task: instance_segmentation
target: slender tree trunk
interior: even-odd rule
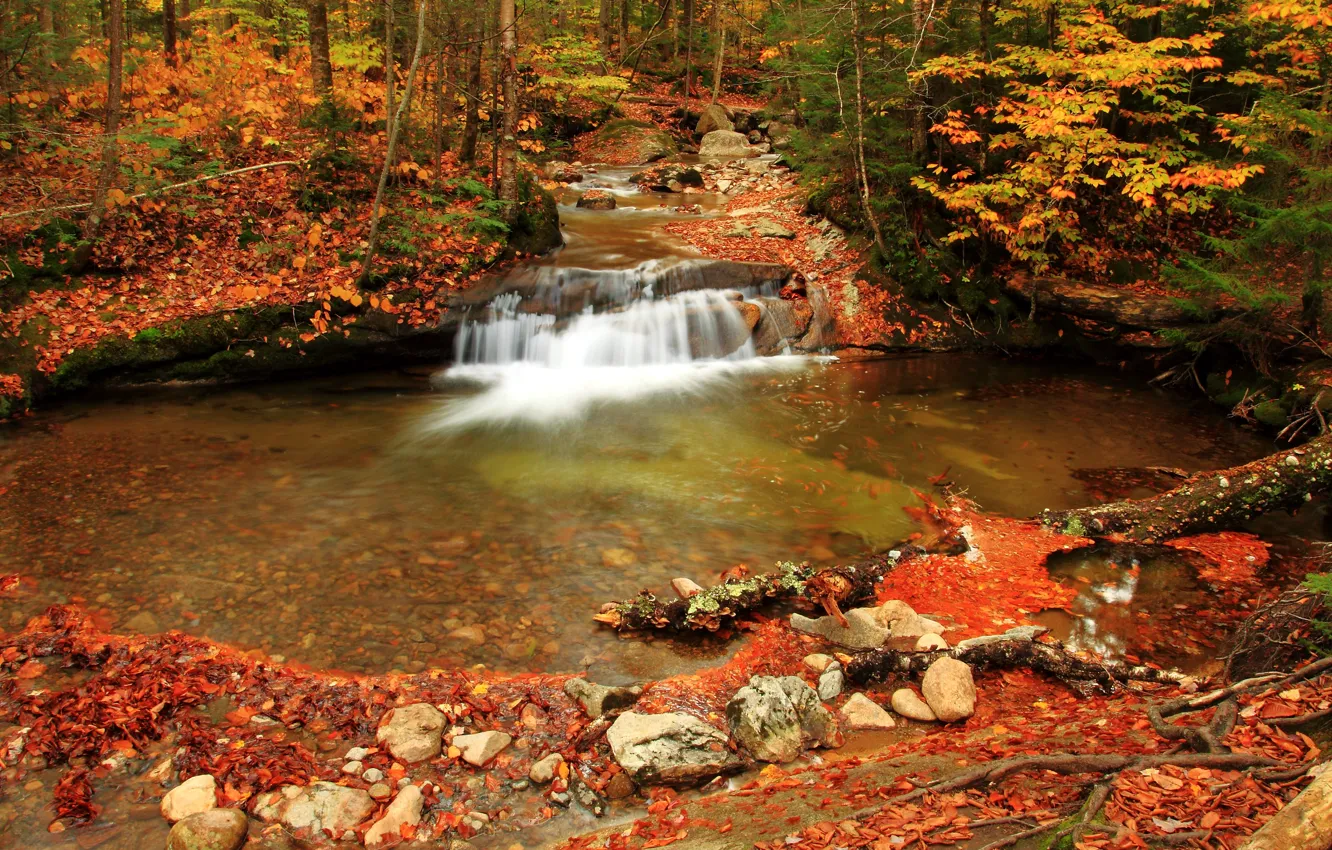
[[[330,55],[327,7],[327,0],[310,0],[308,11],[308,26],[311,55],[311,66],[315,93],[321,98],[327,98],[332,94],[333,84]]]
[[[174,0],[163,0],[163,48],[168,64],[175,66],[177,58],[177,30],[176,9]]]
[[[465,120],[459,155],[460,161],[471,164],[475,161],[480,128],[479,107],[482,85],[482,61],[483,41],[485,29],[480,6],[474,9],[473,44],[469,46],[469,60],[467,84],[465,88],[466,102]]]
[[[123,61],[123,0],[108,0],[108,30],[109,42],[108,65],[108,89],[103,131],[104,137],[102,148],[100,169],[91,202],[90,213],[83,226],[83,237],[89,243],[97,238],[106,214],[106,202],[108,193],[118,169],[118,136],[121,106]]]
[[[618,29],[619,45],[619,50],[618,54],[621,65],[626,61],[629,44],[629,37],[630,7],[629,0],[620,0],[619,13],[619,25]]]
[[[714,0],[714,33],[716,40],[713,73],[713,84],[710,102],[715,103],[719,97],[724,63],[725,35],[725,26],[721,0]]]
[[[502,121],[502,134],[499,191],[499,199],[510,204],[505,214],[511,219],[517,214],[518,188],[516,127],[518,116],[518,103],[516,59],[517,47],[515,12],[515,0],[499,0],[499,14],[501,67],[500,72],[504,99]]]
[[[921,91],[912,118],[912,139],[913,153],[918,161],[924,161],[928,153],[928,124],[926,108],[926,92]],[[928,25],[928,13],[927,0],[913,0],[913,30],[916,40],[916,52],[924,42],[926,28]],[[920,85],[925,86],[926,82],[922,80]]]
[[[385,0],[385,57],[384,62],[386,78],[386,129],[394,114],[395,106],[396,71],[396,64],[394,56],[394,43],[395,15],[394,0]]]
[[[420,63],[425,33],[426,0],[420,0],[418,11],[416,44],[401,102],[398,106],[397,114],[391,117],[388,129],[388,139],[384,162],[372,208],[370,229],[361,271],[362,281],[368,278],[375,254],[380,222],[380,211],[390,172],[393,167],[404,112],[411,100],[414,81]]]
[[[978,16],[979,26],[979,37],[982,57],[989,59],[991,55],[990,45],[991,35],[995,17],[994,6],[995,0],[979,0],[979,12]]]
[[[44,78],[50,71],[50,64],[53,59],[53,43],[55,35],[54,11],[53,6],[55,0],[41,0],[39,8],[39,24],[42,38],[39,44],[37,55],[43,64],[42,74]]]
[[[603,55],[607,57],[611,55],[612,42],[613,38],[612,21],[614,10],[614,0],[599,0],[598,35]]]
[[[871,205],[871,196],[866,164],[864,139],[865,135],[864,119],[865,101],[863,90],[863,44],[860,5],[860,0],[851,0],[853,27],[853,44],[855,67],[856,158],[858,169],[863,211],[874,235],[876,245],[882,258],[887,259],[887,251],[881,229]]]
[[[692,76],[693,20],[695,12],[695,0],[683,0],[682,12],[685,19],[685,50],[686,54],[684,87],[682,112],[684,122],[688,122],[689,103],[692,92]]]
[[[178,12],[177,17],[179,34],[182,39],[188,41],[190,34],[190,25],[188,19],[191,13],[191,7],[190,0],[180,0],[178,7]]]

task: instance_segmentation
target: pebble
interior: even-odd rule
[[[915,651],[927,651],[946,650],[949,648],[947,642],[939,634],[927,633],[918,638],[914,647]]]
[[[837,667],[828,669],[820,676],[818,688],[818,697],[824,701],[831,701],[841,694],[844,683],[844,675],[839,663]]]
[[[838,663],[832,656],[815,652],[804,657],[803,664],[812,671],[818,673],[822,673],[832,664]]]
[[[546,784],[552,781],[564,759],[560,753],[551,753],[532,765],[528,775],[530,780],[538,784]]]
[[[384,778],[384,772],[378,768],[371,767],[364,770],[360,775],[363,780],[372,783],[381,782]]]
[[[369,789],[369,793],[372,798],[377,801],[387,800],[392,793],[392,789],[381,781],[371,785]]]
[[[380,743],[385,744],[394,757],[408,763],[417,763],[438,757],[442,748],[442,734],[446,721],[445,715],[432,705],[425,703],[417,703],[409,705],[396,707],[385,715],[377,732],[377,739]]]
[[[856,693],[850,697],[840,711],[841,720],[850,730],[877,731],[895,728],[896,724],[891,715],[879,705],[861,693]]]
[[[473,766],[481,767],[488,763],[512,742],[512,737],[506,733],[492,730],[468,735],[458,735],[453,738],[452,745],[460,750],[462,759]]]
[[[348,761],[362,761],[369,756],[369,748],[357,746],[348,750],[344,757]]]
[[[216,783],[212,775],[202,774],[191,777],[169,791],[160,802],[160,813],[169,822],[174,823],[192,815],[207,811],[216,807]]]
[[[342,772],[349,775],[356,776],[361,774],[363,770],[363,763],[360,761],[348,761],[342,768]]]
[[[893,692],[891,699],[892,708],[900,715],[909,719],[924,722],[934,722],[938,719],[928,705],[912,690],[908,688],[901,688]]]

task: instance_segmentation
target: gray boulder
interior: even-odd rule
[[[704,109],[695,127],[695,131],[700,137],[715,130],[721,130],[730,131],[735,129],[730,112],[723,105],[714,103]]]
[[[437,757],[442,750],[442,732],[446,722],[446,716],[433,706],[425,703],[419,703],[396,707],[385,715],[377,731],[377,741],[386,746],[394,757],[406,763],[417,763]]]
[[[734,157],[749,156],[752,152],[747,140],[743,134],[727,130],[714,130],[703,136],[699,151],[699,156],[727,156]]]
[[[727,735],[699,719],[682,713],[648,714],[627,712],[619,716],[607,732],[607,738],[617,762],[637,784],[694,785],[721,774],[738,771],[745,763],[727,748]]]
[[[375,802],[367,791],[320,781],[308,787],[290,785],[260,795],[255,801],[254,815],[265,822],[280,822],[290,830],[312,836],[317,836],[326,831],[337,837],[353,829],[366,819],[375,809]]]
[[[776,222],[767,218],[756,221],[754,225],[754,233],[758,236],[764,238],[769,238],[792,239],[796,236],[795,232]]]
[[[589,189],[580,196],[576,204],[577,207],[594,210],[611,210],[616,208],[617,203],[614,195],[603,189]]]
[[[889,630],[880,625],[874,618],[874,609],[859,608],[844,612],[849,626],[843,627],[834,616],[828,616],[812,619],[796,613],[791,614],[790,625],[797,630],[822,637],[832,642],[851,649],[869,649],[881,647],[888,639],[890,635]]]
[[[248,829],[248,819],[244,812],[230,808],[218,808],[194,814],[182,819],[173,826],[169,834],[166,846],[166,850],[237,850],[245,843]]]
[[[564,690],[568,696],[578,702],[590,718],[597,719],[609,711],[632,706],[639,698],[643,691],[642,686],[624,687],[611,687],[593,683],[584,678],[574,678],[567,681]]]
[[[841,735],[835,718],[822,704],[817,693],[798,677],[776,677],[754,676],[747,687],[739,690],[727,705],[726,714],[732,734],[738,742],[758,760],[783,764],[796,759],[806,746],[836,747],[841,745]]]

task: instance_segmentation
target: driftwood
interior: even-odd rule
[[[1332,771],[1325,771],[1250,837],[1240,850],[1327,850],[1332,847]]]
[[[1145,541],[1158,541],[1211,530],[1241,527],[1244,523],[1266,513],[1279,510],[1293,511],[1332,487],[1332,433],[1293,449],[1282,451],[1236,467],[1194,475],[1179,486],[1157,496],[1070,510],[1046,511],[1039,516],[1042,523],[1069,535]]]
[[[1145,294],[1119,288],[1052,277],[1018,278],[1011,280],[1007,287],[1010,294],[1034,305],[1033,313],[1042,310],[1129,327],[1149,330],[1200,324],[1235,313],[1236,309],[1213,306],[1202,307],[1182,299],[1161,295]]]
[[[847,675],[854,682],[864,684],[898,676],[923,674],[935,661],[946,657],[958,659],[977,669],[997,669],[1026,668],[1051,676],[1079,689],[1113,693],[1129,681],[1176,684],[1183,678],[1178,674],[1150,667],[1128,665],[1118,662],[1087,662],[1073,655],[1061,646],[1022,639],[1002,639],[967,647],[925,652],[915,652],[881,649],[857,654],[846,668]]]

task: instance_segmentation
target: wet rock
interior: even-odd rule
[[[770,167],[769,161],[758,159],[751,159],[742,163],[742,166],[746,172],[752,175],[760,175],[766,173]]]
[[[359,776],[366,782],[374,783],[382,781],[384,777],[383,771],[377,768],[366,768]]]
[[[727,704],[726,715],[732,734],[740,744],[758,760],[777,763],[785,763],[796,759],[807,745],[829,747],[840,746],[841,738],[836,719],[821,703],[815,690],[798,677],[778,677],[756,676],[750,679],[749,685],[739,690]]]
[[[721,193],[725,194],[734,183],[734,180],[722,178],[716,181],[715,186],[715,191]]]
[[[942,625],[921,616],[905,603],[898,600],[891,600],[874,609],[876,621],[882,626],[889,629],[892,637],[905,639],[916,638],[926,634],[938,634],[945,630]]]
[[[624,773],[616,773],[608,782],[606,788],[606,794],[609,799],[614,800],[624,799],[631,796],[636,793],[636,787],[632,780]]]
[[[927,651],[946,650],[949,648],[947,642],[940,635],[932,633],[927,633],[920,636],[916,642],[914,647],[915,651]]]
[[[535,730],[543,727],[546,722],[546,713],[539,707],[531,703],[527,703],[523,708],[520,715],[520,722],[526,728]]]
[[[834,664],[840,664],[832,656],[819,653],[813,653],[804,657],[803,663],[807,668],[816,673],[822,673]]]
[[[820,677],[817,691],[820,699],[824,701],[831,701],[841,694],[844,684],[844,674],[839,664],[838,667],[826,670]]]
[[[477,625],[472,625],[454,629],[448,633],[448,637],[455,640],[460,640],[468,642],[478,646],[485,644],[487,642],[487,638],[483,628]]]
[[[922,679],[921,686],[925,701],[938,719],[944,722],[951,722],[969,717],[975,712],[976,692],[971,667],[957,659],[945,657],[937,660],[929,667]]]
[[[366,846],[372,848],[395,841],[401,837],[401,827],[406,826],[415,826],[419,824],[422,816],[423,800],[420,788],[415,785],[408,785],[401,790],[388,807],[383,817],[374,823],[365,834],[364,842]]]
[[[688,599],[696,595],[705,589],[690,579],[683,577],[679,577],[672,580],[671,584],[674,591],[680,599]],[[754,311],[758,312],[756,306]]]
[[[123,624],[122,628],[135,633],[144,634],[156,634],[162,630],[155,617],[150,612],[142,611],[130,618]]]
[[[473,766],[482,767],[488,763],[512,742],[512,737],[504,732],[492,730],[473,734],[455,736],[452,740],[452,745],[460,750],[462,759]]]
[[[248,829],[248,819],[244,812],[229,807],[192,814],[178,821],[171,829],[166,844],[167,850],[238,850],[245,842]]]
[[[543,172],[548,179],[554,180],[565,183],[578,182],[583,181],[583,175],[576,170],[570,163],[556,160],[548,163],[544,166]]]
[[[368,792],[373,800],[380,801],[386,800],[392,795],[392,790],[390,786],[382,782],[376,782],[369,787]]]
[[[580,780],[573,783],[570,789],[574,799],[585,809],[596,817],[600,817],[604,815],[606,808],[604,800],[597,792],[584,782]]]
[[[703,136],[699,151],[699,156],[750,156],[751,149],[746,138],[743,134],[728,130],[713,130]]]
[[[560,753],[551,753],[532,765],[528,775],[532,782],[543,785],[551,782],[558,773],[560,765],[565,761]]]
[[[757,130],[752,130],[747,134],[747,138],[750,144],[755,145],[761,144],[764,140],[763,134]]]
[[[337,785],[323,780],[308,787],[290,785],[260,795],[256,800],[254,810],[256,817],[266,822],[279,822],[293,831],[303,831],[316,836],[326,830],[335,836],[354,829],[374,811],[375,803],[368,791]]]
[[[178,786],[170,790],[163,798],[160,805],[160,813],[169,822],[174,823],[190,816],[216,808],[216,782],[211,775],[203,774],[188,778]]]
[[[722,236],[728,238],[752,238],[753,234],[748,228],[738,223],[729,230],[723,233]]]
[[[601,551],[600,555],[603,565],[609,568],[622,568],[631,566],[637,562],[637,556],[632,550],[623,548],[609,548]]]
[[[767,238],[792,239],[796,236],[795,232],[772,220],[764,218],[757,221],[754,225],[754,232],[758,237]]]
[[[775,149],[782,150],[788,146],[793,132],[793,128],[788,123],[774,120],[769,122],[766,131],[767,135]]]
[[[901,688],[893,692],[891,699],[892,708],[900,715],[909,719],[924,722],[934,722],[938,719],[927,703],[923,700],[912,690],[908,688]]]
[[[713,103],[704,109],[695,127],[696,135],[704,136],[713,131],[718,130],[731,131],[735,129],[731,112],[721,104]]]
[[[957,651],[965,651],[974,648],[1000,642],[1012,640],[1032,641],[1049,631],[1047,627],[1035,626],[1021,626],[1010,629],[1001,635],[993,635],[981,636],[964,640],[957,643],[956,647]]]
[[[581,195],[577,202],[576,207],[594,210],[612,210],[616,208],[616,200],[614,195],[602,189],[589,189]]]
[[[344,755],[345,761],[362,761],[368,757],[370,753],[368,748],[357,746],[349,749]]]
[[[386,746],[394,757],[409,764],[428,760],[438,756],[442,748],[442,734],[447,719],[437,708],[424,702],[393,708],[383,719],[377,733],[377,741]]]
[[[627,712],[619,716],[606,734],[615,758],[631,779],[640,784],[694,784],[718,775],[742,769],[744,762],[726,748],[727,735],[699,719],[682,713],[648,714]]]
[[[843,724],[850,729],[864,731],[875,731],[896,728],[896,723],[889,712],[863,694],[857,693],[850,697],[839,712]]]
[[[796,613],[791,614],[790,625],[796,630],[822,637],[832,642],[851,649],[868,649],[881,647],[888,639],[891,633],[876,622],[873,609],[860,608],[844,612],[848,622],[848,627],[843,627],[834,616],[828,616],[812,619]]]
[[[606,712],[631,706],[636,703],[643,691],[642,686],[624,687],[610,687],[593,683],[583,678],[575,678],[567,681],[564,688],[566,695],[578,702],[588,716],[593,719],[601,717]]]

